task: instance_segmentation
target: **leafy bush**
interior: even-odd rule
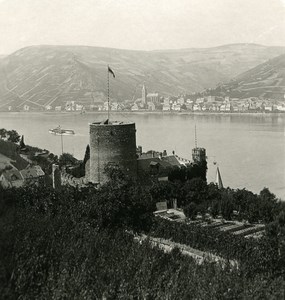
[[[196,219],[198,212],[197,206],[194,202],[190,202],[190,203],[186,205],[183,209],[183,211],[186,217],[187,217],[193,220]]]

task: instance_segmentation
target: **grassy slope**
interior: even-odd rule
[[[238,76],[233,80],[226,84],[222,86],[225,90],[224,94],[228,94],[232,97],[256,97],[261,96],[265,98],[270,98],[283,99],[285,92],[285,54],[279,56],[269,60],[253,68],[248,71],[243,73]]]

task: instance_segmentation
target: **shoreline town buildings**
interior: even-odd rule
[[[181,112],[225,113],[253,113],[257,112],[270,113],[285,113],[285,96],[281,92],[279,98],[273,99],[258,97],[235,98],[233,97],[212,95],[208,93],[193,93],[188,95],[168,96],[163,95],[163,90],[162,93],[150,91],[144,82],[141,86],[140,97],[135,99],[137,87],[131,100],[123,99],[111,99],[109,106],[103,94],[95,97],[92,92],[86,92],[84,97],[74,99],[74,95],[70,95],[65,102],[62,98],[60,103],[56,101],[52,104],[46,105],[45,107],[33,106],[32,103],[21,106],[14,107],[11,105],[2,107],[1,110],[10,111],[23,111],[27,112],[40,110],[62,112],[76,112],[83,113],[87,111],[106,111],[109,109],[112,111],[133,111],[137,112],[142,111]]]

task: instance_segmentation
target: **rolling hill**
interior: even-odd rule
[[[42,109],[48,105],[54,106],[63,104],[70,99],[86,105],[106,99],[107,63],[111,66],[117,76],[111,82],[111,98],[119,100],[130,99],[140,97],[140,91],[142,83],[146,84],[148,91],[157,91],[164,95],[175,95],[181,93],[189,93],[202,90],[206,88],[213,88],[222,82],[228,82],[231,78],[285,52],[283,47],[269,47],[252,44],[233,44],[213,48],[153,51],[139,51],[81,46],[34,46],[21,49],[5,57],[0,60],[0,110],[7,110],[8,105],[16,109],[22,109],[25,104],[29,105],[32,109]]]
[[[212,94],[224,96],[227,95],[233,98],[237,97],[237,98],[260,97],[264,98],[279,99],[279,100],[284,99],[285,91],[285,54],[276,57],[271,59],[241,74],[226,84],[224,84],[217,88]]]

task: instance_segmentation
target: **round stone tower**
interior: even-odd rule
[[[137,174],[136,135],[135,123],[128,123],[113,121],[111,122],[107,120],[106,122],[97,122],[89,124],[90,132],[90,172],[89,181],[95,183],[99,183],[101,184],[106,182],[108,178],[104,171],[105,166],[109,164],[117,165],[126,175],[136,178]]]

